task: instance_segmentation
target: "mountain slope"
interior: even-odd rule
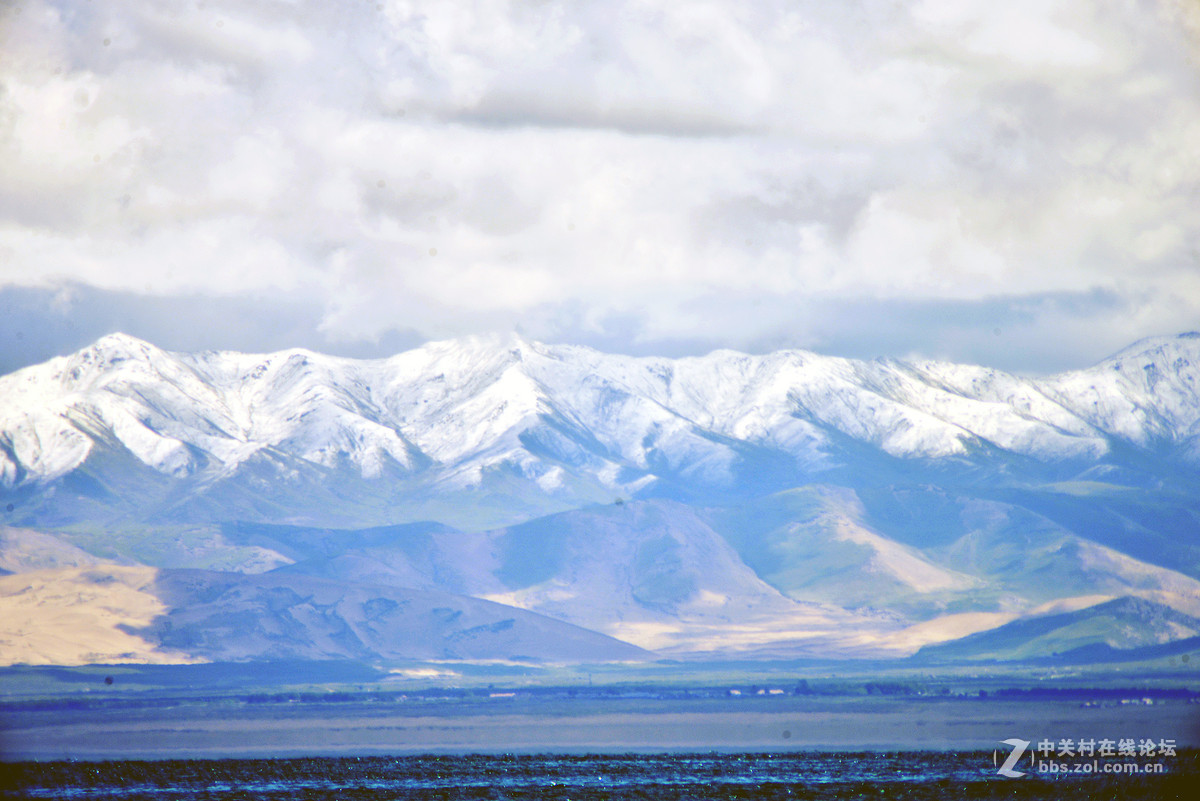
[[[1131,652],[1139,648],[1200,637],[1200,619],[1143,599],[1125,597],[1075,611],[1028,617],[948,643],[928,646],[919,653],[920,657],[937,659],[1016,660],[1057,656],[1065,653],[1104,650]]]
[[[740,653],[787,640],[795,650],[848,653],[861,651],[864,640],[877,641],[883,633],[898,627],[894,618],[852,613],[832,605],[791,600],[758,577],[739,557],[727,541],[705,524],[690,507],[674,502],[659,500],[623,503],[559,513],[504,529],[475,533],[410,528],[382,541],[366,542],[327,557],[314,557],[280,569],[275,572],[321,576],[350,583],[367,581],[386,586],[450,589],[581,626],[663,653],[708,652]]]
[[[711,512],[714,523],[758,575],[792,599],[830,603],[853,608],[883,608],[907,613],[934,614],[945,610],[950,603],[983,583],[968,573],[959,572],[931,558],[920,549],[895,540],[870,527],[858,496],[850,489],[815,484],[760,498],[747,504]]]
[[[860,362],[789,350],[755,357],[721,350],[704,357],[673,360],[605,355],[585,348],[543,346],[511,337],[436,342],[385,360],[357,361],[298,351],[259,355],[228,353],[172,354],[125,335],[112,335],[81,351],[0,378],[0,494],[15,507],[9,523],[92,520],[106,512],[116,517],[197,522],[219,518],[363,526],[429,518],[476,529],[630,495],[663,495],[680,499],[751,497],[848,470],[860,480],[950,466],[972,478],[1072,477],[1097,467],[1194,479],[1200,460],[1200,402],[1197,391],[1200,338],[1190,335],[1143,343],[1091,369],[1035,381],[977,367],[938,363]],[[407,499],[402,508],[389,501],[399,493]]]
[[[306,576],[271,573],[251,575],[191,570],[160,570],[138,566],[95,566],[34,572],[0,577],[0,664],[67,664],[132,662],[173,663],[277,659],[436,660],[608,661],[646,659],[647,653],[627,643],[522,610],[442,592],[342,583]]]
[[[104,653],[126,645],[143,658],[370,657],[437,654],[389,641],[421,642],[454,659],[613,653],[612,639],[674,655],[895,655],[986,628],[1124,597],[1160,604],[1186,616],[1200,615],[1200,334],[1146,340],[1089,369],[1036,379],[944,362],[855,361],[790,350],[757,356],[724,351],[685,359],[634,358],[497,336],[437,342],[385,359],[359,362],[295,349],[272,354],[172,353],[117,333],[75,353],[0,378],[0,567],[22,576],[44,568],[163,569],[155,591],[183,594],[168,609],[140,578],[114,580],[139,599],[138,629],[168,651],[145,651],[88,611]],[[68,571],[50,570],[38,591],[57,600],[28,612],[27,628],[73,614],[93,593]],[[490,627],[498,614],[517,622],[467,647],[454,626],[437,624],[423,599],[440,594],[459,599],[436,603]],[[369,633],[367,605],[379,599],[423,613],[379,621],[388,642]],[[565,652],[547,638],[550,625],[576,627]],[[209,589],[192,596],[180,589],[185,574]],[[321,614],[305,611],[306,598],[320,598]]]

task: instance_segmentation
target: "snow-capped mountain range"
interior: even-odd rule
[[[162,478],[159,494],[137,499],[136,513],[195,519],[195,499],[243,485],[294,507],[283,519],[355,523],[398,522],[392,485],[417,499],[418,508],[464,490],[493,495],[473,513],[484,523],[515,522],[535,514],[641,494],[687,496],[694,491],[749,497],[806,481],[854,464],[864,452],[911,467],[938,463],[1012,470],[1015,462],[1061,477],[1128,467],[1128,452],[1193,468],[1200,467],[1200,334],[1144,341],[1089,369],[1035,380],[980,367],[934,362],[858,361],[789,350],[756,357],[727,351],[676,360],[609,355],[579,347],[546,346],[513,337],[475,338],[433,343],[385,360],[359,361],[294,350],[264,355],[219,352],[171,354],[127,335],[113,334],[76,353],[0,377],[0,489],[31,500],[102,458],[130,461]],[[285,491],[336,479],[360,484],[348,492],[358,503],[343,511],[324,502],[308,509]]]
[[[1111,607],[1130,615],[1157,603],[1178,616],[1200,615],[1200,333],[1145,340],[1088,369],[1036,378],[947,362],[858,361],[793,350],[754,356],[722,350],[695,359],[635,358],[507,336],[435,342],[384,360],[350,360],[297,349],[264,355],[224,352],[176,353],[115,333],[78,352],[0,378],[0,566],[19,576],[39,567],[59,571],[72,588],[118,562],[168,571],[218,570],[209,578],[165,576],[116,581],[149,610],[152,587],[237,586],[238,614],[277,614],[249,599],[304,580],[381,588],[343,619],[360,626],[367,608],[392,608],[401,591],[473,596],[482,632],[504,608],[554,619],[543,626],[521,621],[519,631],[554,631],[555,620],[597,634],[586,643],[591,659],[608,641],[675,653],[897,653],[1041,614],[1065,615],[1125,596],[1140,602]],[[526,656],[539,646],[507,637],[504,647]],[[424,616],[414,630],[449,631]],[[235,575],[276,575],[241,587]],[[219,658],[198,646],[187,658]],[[256,654],[251,645],[221,653]]]

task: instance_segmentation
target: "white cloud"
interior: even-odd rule
[[[0,286],[82,285],[165,297],[199,292],[225,298],[274,290],[324,306],[323,334],[347,341],[410,329],[431,337],[516,325],[549,339],[605,332],[618,321],[624,337],[753,347],[777,341],[814,345],[839,336],[833,323],[786,312],[819,303],[977,303],[1058,293],[1109,292],[1122,303],[1088,307],[1087,325],[1106,325],[1111,339],[1190,326],[1199,317],[1200,123],[1196,26],[1187,6],[1162,0],[1156,10],[1093,2],[781,2],[382,2],[53,2],[21,0],[0,16]],[[929,336],[880,331],[880,339],[915,348]],[[1071,311],[1038,306],[1045,319],[1069,329]]]

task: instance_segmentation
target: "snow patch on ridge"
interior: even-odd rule
[[[365,479],[422,475],[434,486],[477,486],[492,469],[515,464],[533,492],[570,492],[583,485],[632,494],[665,477],[703,487],[733,487],[747,453],[769,454],[814,473],[838,464],[836,437],[847,437],[895,458],[970,460],[980,445],[1045,462],[1101,459],[1115,437],[1142,448],[1172,442],[1181,458],[1195,460],[1200,452],[1200,341],[1185,337],[1148,341],[1090,369],[1034,380],[975,366],[933,362],[855,361],[793,350],[755,356],[726,351],[675,360],[608,355],[585,348],[541,345],[513,337],[473,337],[429,344],[384,360],[337,359],[298,349],[263,355],[216,352],[175,355],[125,335],[112,335],[79,352],[0,377],[0,483],[9,488],[50,483],[79,467],[107,435],[164,476],[209,482],[236,475],[256,453],[273,452],[328,470],[350,469]]]

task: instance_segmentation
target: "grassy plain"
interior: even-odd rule
[[[0,752],[4,759],[108,759],[429,753],[840,750],[1004,750],[1003,739],[1171,739],[1178,748],[1200,746],[1200,678],[1194,669],[1154,675],[1128,671],[944,671],[939,674],[880,664],[847,671],[844,665],[780,663],[658,664],[632,669],[600,664],[589,669],[507,665],[417,664],[385,669],[345,663],[294,663],[263,668],[251,665],[125,666],[74,668],[10,668],[0,672]]]

